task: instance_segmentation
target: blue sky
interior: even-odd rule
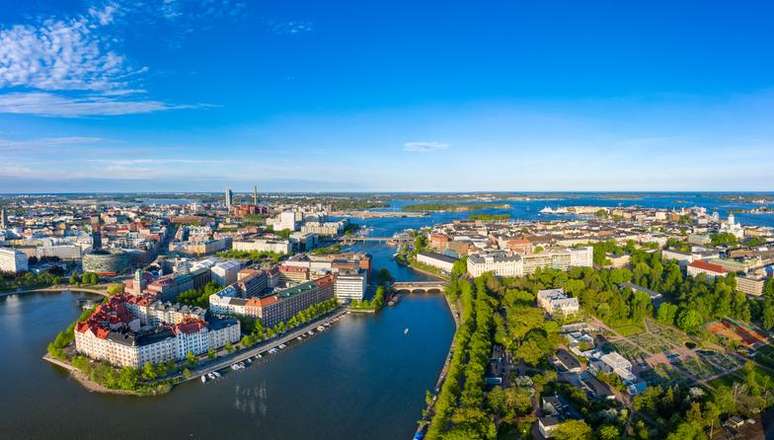
[[[176,0],[112,1],[3,1],[0,17],[0,192],[95,191],[219,191],[227,185],[244,192],[255,184],[268,191],[758,190],[774,190],[774,7],[767,2],[671,2],[483,1],[477,2]]]

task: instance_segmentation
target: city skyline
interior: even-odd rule
[[[247,2],[220,0],[201,2],[179,0],[141,4],[117,1],[73,1],[7,5],[0,26],[0,192],[222,191],[227,186],[248,193],[255,183],[266,192],[299,191],[765,191],[774,188],[772,149],[774,93],[768,73],[774,65],[770,43],[774,33],[766,24],[772,7],[757,1],[735,8],[703,4],[657,5],[490,4],[473,7],[463,3],[366,5],[343,1],[323,6],[308,2],[258,6]]]

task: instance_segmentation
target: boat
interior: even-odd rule
[[[207,374],[207,377],[211,380],[213,380],[217,378],[217,373],[213,372],[211,372]]]
[[[298,341],[302,341],[304,339],[300,336],[298,337],[297,338]]]
[[[269,350],[268,353],[271,354],[277,353],[278,350],[275,348],[273,348]]]
[[[407,335],[409,332],[409,328],[405,328],[404,331],[404,335]]]
[[[212,373],[216,378],[220,378],[221,376],[222,375],[218,372],[216,371]]]
[[[284,349],[288,346],[287,345],[283,343],[284,344],[281,344],[277,347],[280,349]]]
[[[207,380],[205,375],[202,375],[200,378],[202,383],[206,383],[206,379]]]

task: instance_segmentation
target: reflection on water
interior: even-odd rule
[[[267,413],[268,403],[268,390],[264,379],[258,386],[250,387],[241,387],[238,383],[235,387],[235,398],[234,407],[239,411],[247,415],[264,417]]]

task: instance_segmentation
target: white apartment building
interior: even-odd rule
[[[337,274],[334,286],[334,295],[339,302],[348,302],[354,300],[362,300],[366,291],[367,281],[366,274],[354,272],[344,272]]]
[[[327,222],[311,221],[307,221],[301,228],[301,232],[307,234],[315,234],[319,236],[336,236],[342,232],[347,223],[346,221]]]
[[[26,254],[13,248],[0,248],[0,272],[16,273],[28,271],[28,258]]]
[[[522,257],[520,255],[511,253],[504,251],[493,251],[485,253],[470,255],[467,261],[467,268],[468,272],[471,276],[476,277],[488,272],[493,272],[496,276],[509,277],[518,277],[524,275],[524,269]]]
[[[234,241],[232,244],[232,249],[238,251],[243,251],[272,252],[287,256],[291,251],[291,244],[289,240],[285,240],[265,239],[261,238],[247,241]]]

